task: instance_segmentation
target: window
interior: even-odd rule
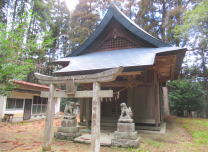
[[[32,114],[42,114],[46,113],[48,99],[46,98],[42,98],[38,96],[34,96],[33,101],[32,110]]]
[[[24,99],[19,99],[11,98],[7,98],[6,109],[23,109],[24,101]]]

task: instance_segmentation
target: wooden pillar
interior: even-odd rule
[[[100,84],[97,82],[93,82],[93,90],[92,107],[92,116],[91,133],[91,152],[100,152],[100,98],[98,94],[98,93],[100,89]]]
[[[169,105],[168,94],[168,88],[166,87],[162,87],[163,92],[163,96],[164,108],[164,113],[165,117],[170,115]]]
[[[159,126],[160,120],[160,104],[159,101],[160,103],[159,91],[159,87],[158,76],[156,71],[154,71],[154,86],[155,100],[155,118],[156,126]]]
[[[45,123],[44,136],[43,143],[42,147],[43,151],[51,151],[51,145],[53,137],[53,114],[54,108],[53,110],[54,106],[54,94],[55,88],[54,84],[50,84],[49,99],[48,97],[47,111]]]
[[[128,88],[127,101],[128,107],[129,105],[132,109],[133,108],[134,96],[134,92],[137,90],[134,88]]]
[[[81,99],[79,100],[80,104],[80,122],[83,122],[84,108],[84,103],[83,99]]]
[[[91,110],[90,103],[90,99],[87,98],[85,102],[86,102],[86,111],[85,109],[86,113],[86,125],[89,129],[90,127],[90,108]]]

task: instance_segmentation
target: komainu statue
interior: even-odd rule
[[[124,147],[138,147],[139,143],[139,139],[137,131],[135,129],[135,123],[133,123],[133,119],[132,118],[133,114],[131,108],[129,107],[127,107],[126,103],[122,103],[120,104],[121,108],[121,114],[117,124],[117,129],[114,133],[111,142],[113,146]]]
[[[127,103],[122,103],[120,104],[121,110],[121,114],[118,121],[121,122],[125,122],[132,123],[133,121],[132,117],[133,115],[131,108],[131,107],[128,108],[126,104]]]
[[[75,115],[74,111],[76,104],[72,102],[67,102],[67,103],[64,110],[64,119],[75,119],[76,117],[76,113]]]
[[[58,127],[56,134],[55,132],[55,136],[57,139],[68,140],[72,140],[78,136],[80,136],[79,127],[78,129],[77,123],[75,111],[76,105],[74,102],[67,102],[67,103],[64,110],[64,116],[61,122],[61,125],[62,126]]]

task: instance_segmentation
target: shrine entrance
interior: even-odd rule
[[[92,108],[91,137],[91,151],[94,152],[99,152],[100,150],[100,117],[101,103],[101,99],[106,98],[112,98],[113,96],[113,90],[101,90],[101,83],[110,82],[115,80],[119,74],[123,71],[123,70],[122,66],[118,68],[112,69],[102,72],[94,74],[84,75],[78,75],[68,76],[56,77],[48,76],[37,73],[35,73],[36,78],[38,79],[40,83],[49,85],[50,87],[50,91],[48,92],[41,92],[41,96],[44,97],[48,97],[48,101],[47,110],[46,120],[44,134],[43,146],[42,147],[44,151],[50,151],[51,149],[51,145],[54,134],[53,131],[53,114],[54,100],[56,97],[69,98],[92,98],[92,104],[91,110]],[[92,84],[92,90],[84,90],[78,91],[78,85],[80,84]],[[65,90],[61,90],[57,91],[56,88],[65,88]]]
[[[105,130],[116,130],[116,125],[119,117],[121,113],[120,103],[126,103],[127,105],[127,89],[123,89],[113,88],[114,92],[114,98],[108,99],[104,99],[101,103],[101,128]]]

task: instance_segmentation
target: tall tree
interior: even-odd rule
[[[6,23],[6,9],[7,1],[5,0],[1,0],[0,3],[0,22]]]
[[[175,30],[177,37],[182,40],[186,42],[186,44],[190,47],[191,51],[192,60],[194,60],[194,64],[193,64],[190,69],[190,65],[185,69],[186,74],[190,75],[193,77],[197,78],[197,80],[201,82],[206,93],[204,101],[205,102],[204,111],[206,115],[207,118],[208,116],[208,48],[208,37],[207,39],[208,31],[208,2],[207,0],[203,0],[202,2],[197,5],[191,10],[187,11],[183,17],[184,21],[182,25],[176,27]]]
[[[99,15],[95,8],[96,8],[96,1],[88,0],[80,0],[73,13],[71,14],[70,25],[69,38],[70,36],[70,49],[73,50],[82,44],[90,34],[95,28],[98,23],[99,17]]]
[[[138,2],[138,10],[136,20],[137,23],[148,32],[149,32],[156,37],[161,39],[166,42],[179,46],[179,44],[180,40],[175,37],[174,36],[174,32],[173,30],[176,25],[178,25],[182,24],[182,17],[185,11],[186,10],[191,6],[195,4],[195,0],[142,0]]]

